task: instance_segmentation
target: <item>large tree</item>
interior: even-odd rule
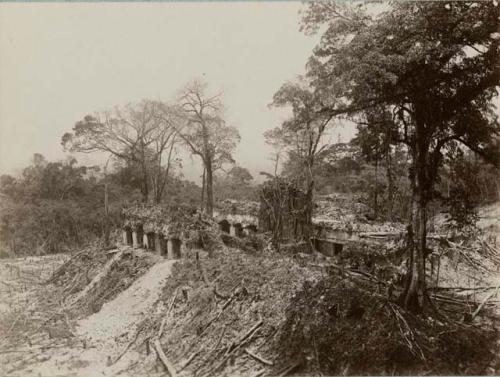
[[[376,107],[382,106],[392,113],[397,132],[391,131],[391,142],[404,144],[410,152],[412,163],[409,175],[412,187],[412,215],[408,225],[408,249],[409,271],[401,301],[408,308],[418,312],[424,308],[428,298],[426,293],[425,264],[427,229],[427,208],[435,193],[434,188],[445,150],[454,145],[466,147],[497,164],[499,127],[493,104],[498,88],[500,71],[498,63],[499,45],[498,21],[500,13],[498,5],[492,2],[393,2],[386,12],[367,12],[364,5],[352,6],[331,2],[311,2],[304,18],[304,30],[313,32],[321,26],[327,26],[308,64],[308,74],[326,105],[322,111],[330,115],[349,114],[355,118]]]
[[[171,167],[172,155],[175,146],[178,115],[171,107],[161,106],[161,117],[158,116],[160,110],[157,102],[145,100],[136,104],[130,104],[121,108],[116,107],[111,110],[85,116],[83,120],[78,121],[73,128],[73,132],[64,134],[62,140],[63,147],[69,151],[86,153],[103,152],[109,154],[122,161],[127,165],[140,171],[141,179],[141,190],[144,202],[148,202],[152,190],[156,204],[161,201]]]
[[[269,144],[282,146],[288,154],[287,166],[294,166],[295,178],[303,179],[307,200],[306,222],[308,226],[303,235],[309,243],[312,221],[312,203],[314,184],[314,170],[317,157],[325,146],[322,140],[332,122],[333,116],[320,110],[324,107],[321,100],[314,92],[306,79],[301,78],[296,82],[289,82],[284,84],[275,94],[273,98],[273,106],[291,108],[291,116],[282,123],[281,127],[264,133]]]
[[[178,101],[184,123],[178,134],[187,146],[192,154],[197,156],[201,159],[203,166],[203,193],[206,189],[206,212],[209,216],[213,215],[214,200],[213,185],[214,171],[220,168],[223,164],[233,162],[232,153],[240,140],[239,132],[235,127],[227,125],[223,118],[224,108],[220,94],[210,94],[206,83],[195,80],[184,87],[181,91]]]

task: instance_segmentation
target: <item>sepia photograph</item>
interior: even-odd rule
[[[126,1],[0,0],[0,377],[180,377],[463,376],[500,375],[500,0],[277,0],[244,1],[180,0]]]

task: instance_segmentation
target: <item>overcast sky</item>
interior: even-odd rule
[[[227,121],[239,129],[242,139],[235,156],[239,165],[249,168],[255,177],[260,170],[271,170],[270,151],[264,144],[263,131],[279,125],[285,114],[267,107],[276,91],[284,82],[304,72],[304,67],[318,37],[307,37],[299,32],[299,11],[303,5],[297,2],[260,3],[205,3],[198,3],[18,4],[0,4],[0,173],[16,174],[29,163],[34,152],[40,153],[50,160],[64,159],[65,155],[60,144],[62,134],[71,130],[75,122],[88,113],[148,98],[169,100],[186,82],[202,76],[212,87],[223,90]],[[197,180],[199,161],[184,160],[184,173],[187,178]],[[340,131],[345,142],[353,132],[347,127],[331,136],[336,142]],[[81,163],[95,163],[95,157],[76,156]]]

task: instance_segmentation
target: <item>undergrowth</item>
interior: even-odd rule
[[[94,246],[86,248],[75,254],[67,261],[56,270],[48,280],[47,283],[51,283],[58,287],[63,288],[63,294],[67,296],[82,291],[92,280],[96,276],[107,261],[109,257],[103,250],[101,247]]]
[[[244,375],[264,371],[266,375],[278,375],[288,368],[289,373],[334,375],[343,374],[484,374],[494,357],[492,352],[496,335],[494,328],[442,322],[434,317],[413,316],[381,294],[378,286],[365,282],[353,282],[317,266],[314,256],[300,260],[282,254],[226,249],[209,258],[201,251],[194,252],[173,267],[173,274],[167,281],[162,294],[165,308],[158,317],[147,319],[142,326],[150,329],[149,336],[154,336],[163,321],[165,326],[162,344],[172,362],[187,375],[207,376],[240,374]],[[274,364],[267,366],[248,355],[247,349]],[[240,342],[252,327],[258,325],[260,320],[262,324],[250,338]],[[167,316],[168,308],[172,303],[172,310]]]
[[[155,264],[157,260],[152,254],[144,253],[136,253],[132,254],[124,254],[121,259],[114,264],[106,276],[78,302],[75,308],[80,318],[90,314],[98,312],[101,308],[103,304],[112,300],[120,293],[126,290],[136,280],[145,273]]]
[[[415,373],[483,375],[494,356],[492,351],[496,337],[495,330],[491,328],[482,328],[442,322],[435,318],[414,316],[375,292],[372,287],[363,287],[335,276],[330,276],[314,284],[305,284],[291,301],[287,311],[287,319],[283,325],[278,347],[281,358],[304,358],[307,369],[329,375],[348,374],[410,374]]]
[[[165,320],[165,330],[162,340],[163,346],[172,362],[187,375],[210,376],[248,374],[264,366],[270,373],[274,368],[259,363],[244,352],[245,348],[251,349],[270,360],[274,359],[273,343],[277,336],[280,324],[286,319],[286,308],[294,292],[298,290],[306,279],[320,279],[320,273],[308,270],[305,266],[299,266],[293,258],[274,254],[262,254],[258,252],[246,253],[240,250],[228,248],[215,253],[213,258],[208,258],[204,252],[198,251],[200,259],[196,259],[196,251],[179,262],[173,268],[172,276],[167,280],[161,299],[166,305],[159,317],[147,319],[141,326],[149,329],[150,336],[154,336],[158,331],[161,322]],[[258,324],[257,330],[247,339],[241,341],[245,334]],[[174,298],[174,305],[170,316],[164,316]],[[275,366],[281,364],[281,360],[275,360]],[[185,362],[191,358],[190,364],[184,367]]]

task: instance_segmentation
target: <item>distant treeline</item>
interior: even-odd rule
[[[104,236],[107,224],[114,230],[121,222],[120,213],[122,207],[141,200],[140,183],[134,170],[129,167],[117,164],[107,176],[98,167],[79,166],[74,158],[61,162],[48,162],[41,154],[35,154],[31,165],[25,168],[18,177],[4,175],[0,177],[0,255],[4,256],[45,254],[64,252],[100,239]],[[167,187],[167,199],[173,202],[180,201],[196,205],[199,197],[200,188],[195,184],[173,176]],[[105,185],[108,197],[108,217],[105,216]]]
[[[406,150],[402,148],[389,148],[382,154],[367,153],[359,136],[348,143],[337,143],[327,146],[317,157],[317,162],[312,171],[315,182],[315,193],[323,195],[333,193],[350,193],[355,195],[357,199],[370,208],[373,220],[407,222],[411,207],[411,189],[408,177],[411,167],[411,161]],[[498,169],[471,152],[458,150],[452,155],[445,157],[445,162],[440,169],[440,179],[435,188],[434,199],[431,205],[431,213],[446,212],[449,216],[451,225],[459,227],[473,224],[479,206],[500,200],[500,173]],[[290,177],[302,177],[305,173],[301,159],[289,152],[283,166],[283,175]]]
[[[107,175],[99,166],[80,166],[74,158],[56,162],[48,162],[41,154],[35,154],[31,164],[17,177],[6,175],[0,176],[0,256],[33,255],[64,252],[104,239],[107,224],[113,230],[121,226],[121,209],[142,200],[140,172],[116,160]],[[375,160],[364,155],[355,138],[351,143],[337,143],[325,148],[319,157],[313,173],[316,183],[315,194],[352,193],[371,209],[374,220],[391,221],[404,221],[408,218],[411,192],[408,179],[409,162],[405,152],[396,149],[390,150],[390,156]],[[463,153],[444,164],[433,207],[435,213],[442,211],[448,212],[453,223],[459,226],[470,225],[474,222],[477,206],[500,200],[500,177],[497,169],[477,158],[471,153]],[[226,173],[220,173],[215,177],[214,190],[216,201],[228,199],[249,200],[259,200],[260,185],[251,184],[253,178],[247,169],[236,166]],[[179,203],[200,207],[202,198],[201,187],[193,182],[185,180],[178,174],[171,174],[162,204]],[[299,178],[302,171],[293,155],[289,155],[283,166],[282,176]],[[108,217],[105,216],[105,190],[108,194]]]
[[[115,159],[107,174],[100,166],[79,166],[75,158],[69,158],[65,161],[49,162],[41,154],[35,154],[30,165],[24,169],[19,176],[0,175],[0,256],[36,255],[65,252],[95,242],[103,242],[108,227],[112,232],[121,226],[121,209],[143,200],[141,172],[135,166],[124,164],[120,159]],[[258,187],[250,184],[253,178],[246,168],[235,166],[226,173],[220,173],[215,178],[214,186],[217,200],[232,198],[243,200],[257,200]],[[170,172],[161,204],[164,205],[181,203],[200,208],[202,198],[201,187],[193,182],[183,179],[180,172]],[[105,211],[105,192],[107,192],[108,216]]]

